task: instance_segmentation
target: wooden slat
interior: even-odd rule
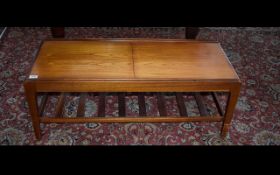
[[[98,117],[105,117],[105,93],[99,93],[99,98],[98,113]]]
[[[43,96],[40,103],[39,110],[40,111],[38,111],[40,116],[42,116],[44,111],[44,109],[48,99],[48,93],[47,93],[44,95]]]
[[[218,100],[218,97],[216,93],[213,92],[211,93],[217,108],[220,115],[223,116],[224,116],[224,113]]]
[[[81,93],[80,100],[79,98],[79,103],[77,113],[77,117],[83,117],[85,113],[85,103],[86,95],[88,94],[84,93]]]
[[[138,118],[134,117],[117,117],[89,118],[84,117],[78,118],[58,118],[46,117],[40,118],[40,121],[44,123],[53,123],[51,122],[60,123],[83,123],[87,122],[106,123],[116,122],[121,123],[140,122],[147,122],[151,123],[158,122],[188,122],[213,121],[219,122],[223,120],[223,117],[219,116],[204,117],[198,116],[188,117],[168,116],[158,117],[154,117],[148,116],[150,117],[142,117]]]
[[[65,93],[61,93],[59,97],[56,109],[55,116],[58,117],[62,117],[62,115],[64,104],[66,94]]]
[[[195,98],[200,112],[201,117],[202,116],[207,116],[208,114],[208,113],[202,99],[202,95],[201,97],[200,93],[194,93]]]
[[[124,117],[125,115],[125,110],[126,112],[125,107],[126,107],[125,104],[125,93],[118,93],[118,105],[119,115],[120,117]]]
[[[167,114],[165,106],[165,100],[163,94],[164,93],[157,93],[157,101],[158,109],[161,117],[162,116],[167,116]]]
[[[188,116],[187,113],[187,112],[184,101],[182,93],[176,93],[176,98],[178,106],[180,113],[181,116]]]
[[[139,116],[146,116],[147,114],[146,113],[145,98],[145,97],[144,93],[140,93],[138,94],[138,98],[139,112]]]

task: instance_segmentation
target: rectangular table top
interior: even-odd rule
[[[184,40],[137,39],[136,39],[99,39],[95,40],[58,40],[44,41],[39,52],[31,71],[30,78],[34,78],[38,80],[105,80],[147,80],[160,81],[164,80],[193,81],[202,81],[206,80],[215,81],[235,81],[239,79],[236,73],[224,52],[219,43],[215,42]]]

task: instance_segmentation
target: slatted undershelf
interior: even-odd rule
[[[120,93],[38,93],[38,113],[39,113],[41,122],[46,123],[64,123],[71,122],[69,123],[92,122],[184,122],[207,121],[221,121],[223,120],[225,105],[221,105],[220,102],[221,95],[213,92],[205,93],[196,92],[192,93],[124,93]],[[126,116],[126,96],[137,96],[138,98],[139,116]],[[106,110],[106,96],[117,96],[118,107],[118,116],[108,117],[105,112]],[[155,97],[159,116],[148,116],[146,106],[146,97],[150,96]],[[85,103],[89,98],[93,99],[97,99],[97,116],[85,116]],[[166,107],[166,96],[172,96],[175,98],[179,116],[178,115],[169,116]],[[194,116],[189,116],[187,106],[187,97],[192,97],[196,104],[197,110],[200,115]],[[76,103],[71,104],[76,111],[74,116],[64,116],[65,108],[65,104],[72,100],[68,97],[76,98]],[[211,100],[212,108],[215,107],[216,114],[212,112],[206,107],[210,104],[205,102],[206,98]],[[46,109],[56,109],[50,112]]]

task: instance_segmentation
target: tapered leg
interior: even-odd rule
[[[32,122],[36,138],[37,140],[41,139],[40,126],[40,122],[38,110],[37,99],[35,84],[33,81],[26,81],[24,84],[25,92],[29,108],[29,111],[32,118]]]
[[[231,90],[228,98],[227,107],[223,124],[222,128],[221,133],[222,138],[224,138],[228,132],[231,125],[231,121],[233,116],[234,111],[238,98],[240,91],[240,85],[237,86]]]

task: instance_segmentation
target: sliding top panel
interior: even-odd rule
[[[36,78],[36,77],[40,80],[77,80],[112,79],[129,79],[134,78],[133,68],[132,51],[130,43],[118,42],[103,42],[99,41],[95,42],[85,41],[45,41],[42,45],[32,69],[31,75]]]
[[[162,80],[166,79],[187,80],[238,80],[238,77],[225,54],[224,53],[219,43],[201,42],[138,42],[133,44],[133,54],[134,62],[135,78],[142,79],[153,79]]]

